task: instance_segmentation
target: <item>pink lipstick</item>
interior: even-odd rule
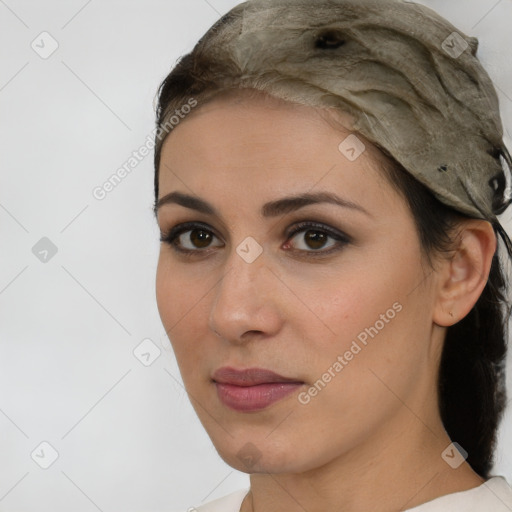
[[[229,367],[224,367],[217,370],[212,377],[216,386],[218,397],[224,405],[239,412],[251,412],[261,410],[284,398],[302,386],[304,382],[284,377],[272,371],[259,368],[252,368],[241,370]]]

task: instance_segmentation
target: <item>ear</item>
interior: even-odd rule
[[[451,258],[443,259],[439,270],[438,291],[432,319],[437,325],[447,327],[452,325],[463,319],[470,311],[480,296],[487,282],[493,257],[497,247],[497,240],[491,223],[484,220],[473,219],[462,222],[458,237],[459,243]]]

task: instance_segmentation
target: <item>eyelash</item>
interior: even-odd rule
[[[314,231],[322,233],[339,242],[328,250],[297,250],[300,252],[304,252],[313,257],[326,256],[341,249],[346,245],[351,243],[351,238],[343,233],[335,231],[327,226],[316,222],[307,221],[298,223],[285,234],[287,242],[300,232]],[[184,249],[179,247],[177,240],[182,234],[199,229],[207,232],[218,238],[208,226],[204,224],[195,222],[187,222],[174,227],[167,233],[161,233],[160,237],[160,241],[170,245],[173,250],[182,254],[187,257],[195,256],[202,253],[209,252],[209,248],[203,249]]]

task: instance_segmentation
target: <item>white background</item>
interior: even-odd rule
[[[146,139],[154,127],[153,104],[157,88],[179,56],[191,50],[195,42],[224,13],[239,2],[231,0],[144,1],[54,0],[0,0],[0,145],[1,178],[0,197],[1,260],[0,279],[0,511],[68,512],[160,511],[183,510],[248,485],[248,477],[223,464],[196,418],[186,395],[156,309],[154,281],[159,245],[157,227],[152,215],[153,189],[152,153],[145,158],[102,202],[93,197],[92,190],[106,181]],[[509,149],[512,124],[511,0],[431,0],[422,2],[438,11],[463,31],[480,39],[479,55],[498,88]],[[512,480],[512,412],[502,424],[497,465],[494,472]],[[133,354],[134,347],[148,337],[162,350],[160,356],[147,368]],[[43,440],[51,444],[60,456],[48,469],[42,469],[30,456]],[[60,45],[48,59],[41,58],[30,46],[46,30]],[[42,237],[49,237],[59,252],[43,264],[31,250]],[[509,233],[511,210],[504,215]],[[511,377],[507,386],[512,396]]]

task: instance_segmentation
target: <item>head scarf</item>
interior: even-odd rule
[[[354,122],[349,128],[384,149],[418,180],[429,188],[440,201],[469,216],[489,219],[502,212],[511,202],[507,180],[512,168],[512,160],[504,142],[497,95],[490,78],[476,56],[479,40],[463,33],[431,9],[419,4],[402,0],[250,0],[237,6],[220,19],[201,39],[192,53],[200,71],[202,62],[208,62],[207,74],[202,78],[206,87],[246,87],[264,90],[283,99],[321,107],[336,107],[349,113]]]

